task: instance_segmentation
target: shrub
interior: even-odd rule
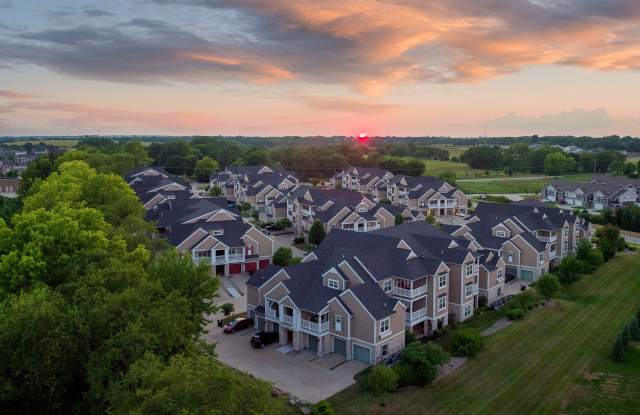
[[[488,300],[486,296],[480,296],[478,299],[478,307],[481,308],[486,308],[488,303]]]
[[[279,247],[273,255],[273,263],[276,265],[284,266],[288,265],[292,258],[292,250],[288,247]]]
[[[278,220],[274,225],[276,230],[282,231],[283,230],[287,228],[292,226],[292,223],[286,218],[285,218]]]
[[[525,314],[523,310],[519,308],[514,308],[516,309],[511,309],[506,311],[506,316],[511,320],[518,320],[523,318]]]
[[[437,366],[450,360],[450,355],[435,343],[427,343],[413,342],[406,346],[401,354],[400,363],[394,368],[398,374],[401,385],[424,385],[433,382],[437,375]]]
[[[224,303],[221,307],[222,310],[225,316],[229,316],[235,309],[235,308],[234,304],[230,303]]]
[[[405,332],[405,345],[407,345],[416,341],[416,336],[414,332],[410,329],[406,329]]]
[[[312,407],[311,412],[312,415],[335,415],[335,411],[332,406],[328,401],[324,400],[317,403]]]
[[[373,394],[378,395],[394,391],[398,385],[398,374],[392,369],[384,365],[379,365],[372,368],[366,376],[364,380],[364,388]]]
[[[243,212],[249,211],[252,209],[251,204],[250,204],[247,202],[243,202],[239,207],[240,211]]]
[[[436,222],[435,216],[431,215],[428,214],[425,218],[425,221],[430,224],[435,224]]]
[[[394,216],[395,218],[395,225],[400,225],[404,223],[404,217],[400,214],[399,213]]]
[[[453,344],[454,353],[461,356],[467,356],[472,357],[483,348],[483,339],[476,330],[459,330],[454,336],[452,346]]]
[[[293,243],[296,244],[301,244],[305,243],[305,239],[304,236],[298,236],[293,239]]]
[[[557,277],[553,275],[549,274],[544,274],[536,283],[536,288],[538,292],[548,300],[550,298],[557,292],[560,287],[560,283]]]
[[[211,196],[216,197],[221,195],[222,194],[222,190],[217,186],[212,186],[208,193],[210,197]]]
[[[301,263],[302,262],[302,258],[298,257],[294,257],[289,260],[287,265],[296,265]]]

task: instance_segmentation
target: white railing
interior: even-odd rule
[[[477,295],[479,292],[479,288],[478,284],[473,284],[472,289],[472,295]]]
[[[329,327],[329,322],[327,321],[319,323],[308,320],[302,319],[301,322],[301,326],[302,328],[316,333],[320,333],[328,331]]]
[[[412,289],[407,289],[399,287],[393,287],[393,294],[409,298],[412,298],[421,295],[425,294],[427,292],[427,288],[426,285],[425,285]]]
[[[406,320],[409,321],[414,321],[418,319],[427,315],[427,311],[426,307],[421,309],[414,311],[410,313],[406,313]]]
[[[538,238],[540,241],[547,242],[554,242],[558,240],[557,235],[552,235],[554,236],[538,236]]]
[[[275,318],[279,317],[278,316],[277,310],[269,308],[266,308],[265,311],[265,316]]]
[[[228,257],[228,261],[230,262],[235,261],[243,261],[244,259],[244,254],[230,254]]]
[[[280,321],[287,324],[292,325],[294,320],[293,316],[282,314],[280,317]]]

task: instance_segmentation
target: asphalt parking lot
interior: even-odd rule
[[[354,375],[367,367],[364,363],[356,361],[346,361],[341,355],[331,354],[321,357],[309,352],[292,352],[285,354],[277,350],[279,345],[273,344],[261,349],[253,349],[250,344],[250,338],[255,333],[254,329],[249,329],[233,334],[224,334],[220,328],[213,324],[208,327],[210,331],[206,336],[207,341],[216,343],[216,350],[219,360],[235,368],[251,374],[256,377],[270,382],[278,388],[291,394],[306,402],[314,403],[327,398],[355,383]]]

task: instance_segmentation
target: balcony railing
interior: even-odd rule
[[[422,286],[412,289],[407,289],[399,287],[393,287],[393,294],[408,298],[413,298],[421,295],[426,294],[427,290],[426,284]]]
[[[302,319],[301,322],[301,327],[304,329],[317,333],[321,333],[325,332],[329,330],[329,322],[327,321],[319,323],[308,320]]]
[[[265,311],[265,316],[273,318],[278,318],[278,311],[274,309],[268,308],[266,308]]]
[[[292,326],[294,321],[294,317],[286,314],[284,314],[280,316],[280,320],[281,322]]]
[[[244,259],[244,254],[230,254],[228,257],[228,261],[230,262],[243,261]]]
[[[410,313],[406,313],[406,320],[409,321],[414,321],[418,319],[427,315],[427,311],[426,307],[421,309],[414,311]]]
[[[557,235],[550,235],[546,236],[538,236],[538,240],[542,241],[543,242],[554,242],[558,240]]]

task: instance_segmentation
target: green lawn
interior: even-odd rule
[[[500,332],[487,338],[484,350],[471,360],[457,373],[437,384],[424,388],[409,389],[387,396],[382,407],[380,397],[371,397],[354,386],[332,397],[331,401],[339,414],[419,413],[440,414],[546,414],[563,412],[582,413],[579,408],[586,408],[579,401],[586,380],[592,377],[591,370],[601,370],[599,366],[605,364],[615,336],[624,324],[630,320],[640,305],[640,255],[626,255],[617,258],[602,266],[595,274],[586,276],[552,306],[533,310],[526,317]],[[614,398],[617,402],[637,402],[633,408],[637,409],[638,389],[620,387]],[[605,397],[608,389],[602,389]]]
[[[447,172],[454,172],[458,178],[466,178],[495,177],[505,175],[499,171],[491,171],[489,176],[484,175],[485,170],[473,169],[465,163],[436,160],[425,160],[425,171],[424,175],[431,176],[438,176],[442,173]]]
[[[550,179],[528,179],[516,180],[508,178],[489,181],[461,181],[456,183],[456,186],[466,193],[470,194],[489,193],[487,194],[518,193],[535,194],[540,192],[548,183]]]

